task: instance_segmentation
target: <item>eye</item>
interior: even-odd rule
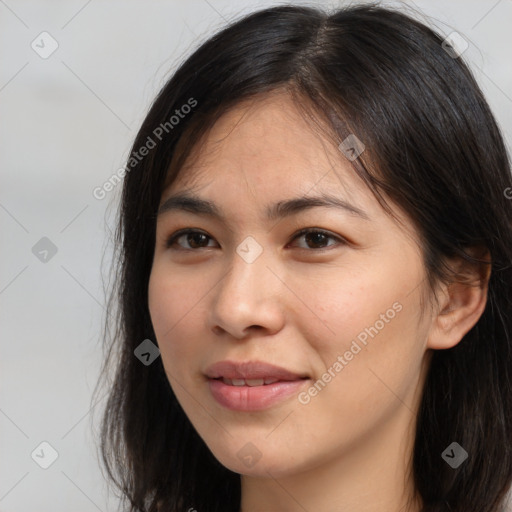
[[[305,237],[306,244],[314,246],[312,247],[299,247],[302,249],[310,249],[321,250],[337,244],[324,245],[329,239],[334,240],[339,244],[346,245],[348,242],[341,237],[332,234],[326,231],[314,228],[306,228],[301,230],[293,236],[292,241],[294,241],[301,237]],[[182,229],[172,234],[167,240],[165,244],[165,248],[171,248],[179,241],[182,237],[189,246],[184,248],[181,244],[177,244],[185,250],[194,250],[198,248],[204,248],[213,247],[207,245],[208,240],[214,240],[204,232],[192,229]]]
[[[320,229],[312,228],[306,228],[301,230],[293,237],[292,241],[305,236],[306,243],[315,245],[311,249],[321,250],[337,244],[333,244],[326,246],[323,244],[329,239],[337,241],[340,245],[346,245],[348,242],[341,237],[334,235],[329,232]],[[312,247],[306,247],[306,249],[311,248]],[[323,247],[318,247],[319,244]],[[301,247],[302,249],[305,247]]]
[[[171,248],[180,238],[184,238],[190,246],[183,249],[187,250],[193,250],[198,247],[206,247],[202,244],[208,239],[212,238],[201,231],[190,229],[183,229],[176,232],[169,237],[166,242],[165,245],[166,248]]]

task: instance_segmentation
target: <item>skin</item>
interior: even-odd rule
[[[241,512],[345,511],[370,512],[420,511],[420,502],[407,503],[414,489],[409,473],[419,399],[433,349],[452,348],[477,321],[485,307],[486,287],[438,286],[439,307],[420,309],[420,295],[426,292],[425,270],[413,223],[395,206],[404,227],[391,219],[355,173],[349,161],[305,122],[287,95],[278,92],[239,106],[219,119],[199,151],[163,193],[161,202],[177,191],[188,191],[217,203],[226,214],[226,222],[183,211],[166,212],[158,217],[154,259],[149,284],[149,309],[166,374],[177,399],[200,436],[221,464],[241,475],[242,491]],[[204,372],[211,363],[227,359],[266,361],[312,377],[303,387],[306,392],[347,351],[358,334],[373,325],[397,302],[403,307],[362,348],[307,404],[300,403],[296,394],[260,412],[236,412],[222,407],[211,395]],[[313,208],[279,220],[267,221],[263,214],[268,203],[321,192],[333,193],[365,211],[370,221],[335,208]],[[240,257],[235,249],[250,235],[264,250],[252,264]],[[170,249],[164,244],[171,234],[182,228],[194,228],[206,234],[207,238],[181,236]],[[250,468],[236,453],[250,442],[262,455]],[[300,228],[317,228],[330,232],[335,238],[295,238]],[[336,236],[349,240],[345,245]]]

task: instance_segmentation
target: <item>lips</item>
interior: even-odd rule
[[[221,361],[209,366],[205,373],[208,378],[208,387],[213,398],[223,407],[238,412],[253,412],[265,410],[291,399],[293,395],[298,393],[307,385],[308,375],[290,370],[267,363],[259,361],[238,362],[234,361]]]
[[[208,367],[205,373],[208,378],[213,379],[222,379],[225,384],[236,386],[255,386],[268,385],[278,381],[293,381],[310,378],[307,374],[294,372],[281,367],[259,361],[236,362],[234,361],[220,361]]]
[[[254,412],[266,410],[284,403],[292,399],[294,395],[297,396],[308,384],[308,380],[302,379],[291,381],[278,381],[268,385],[256,386],[240,386],[226,385],[221,379],[208,379],[208,387],[212,397],[221,406],[232,411],[241,412]]]
[[[271,378],[272,377],[261,379],[229,379],[224,377],[220,379],[226,384],[233,386],[248,386],[253,387],[257,386],[268,385],[279,381],[279,379]]]

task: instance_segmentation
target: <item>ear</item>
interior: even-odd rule
[[[479,265],[473,265],[460,258],[450,260],[450,266],[454,272],[454,281],[449,284],[440,284],[438,295],[439,307],[435,309],[427,344],[427,347],[434,349],[448,349],[454,347],[478,321],[486,307],[489,280],[491,271],[490,254],[486,248],[479,247],[465,250],[472,256],[480,259],[484,258],[486,262]]]

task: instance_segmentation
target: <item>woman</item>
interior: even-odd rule
[[[133,510],[261,512],[311,510],[326,511],[503,512],[512,479],[512,312],[512,204],[505,192],[510,186],[510,166],[502,137],[483,95],[459,54],[431,29],[399,12],[375,6],[351,6],[329,14],[314,8],[282,6],[255,12],[210,38],[183,63],[158,95],[135,140],[124,183],[117,238],[119,255],[118,286],[110,301],[121,301],[104,372],[115,361],[117,370],[104,417],[101,444],[105,466]]]

